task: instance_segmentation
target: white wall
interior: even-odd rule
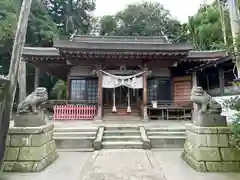
[[[232,96],[223,96],[213,97],[214,101],[215,100],[222,105],[222,115],[227,117],[227,121],[229,122],[233,121],[232,120],[233,115],[237,112],[234,110],[232,110],[223,106],[223,103],[227,100],[229,100],[233,98],[238,97],[238,95],[234,95]]]

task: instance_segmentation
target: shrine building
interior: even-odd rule
[[[36,67],[49,74],[67,82],[67,99],[61,101],[69,104],[78,105],[92,105],[96,107],[96,113],[93,119],[104,119],[113,118],[117,116],[138,117],[145,120],[158,119],[191,119],[192,105],[189,98],[192,86],[201,85],[211,96],[222,96],[228,94],[236,93],[234,88],[231,83],[234,78],[234,64],[231,58],[227,56],[226,51],[193,51],[193,45],[189,44],[185,44],[167,43],[163,37],[119,37],[85,36],[75,35],[72,40],[56,40],[53,47],[49,48],[41,47],[24,47],[23,56],[26,61]]]

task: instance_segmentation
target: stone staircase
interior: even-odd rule
[[[93,143],[96,138],[97,133],[98,129],[97,127],[91,127],[87,128],[59,128],[55,129],[54,133],[54,137],[57,148],[57,149],[67,151],[71,150],[76,151],[93,151]]]
[[[146,129],[147,133],[147,135],[151,143],[151,148],[182,148],[184,147],[185,139],[185,132],[186,132],[185,128],[171,128],[167,127],[155,128],[151,127],[153,128],[148,128]]]
[[[121,126],[118,126],[114,127],[105,127],[104,129],[103,136],[101,144],[101,148],[106,149],[142,149],[143,147],[143,143],[140,130],[140,127],[136,126],[125,126],[127,127]]]

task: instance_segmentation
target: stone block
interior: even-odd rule
[[[18,159],[19,153],[19,148],[17,147],[6,147],[5,149],[4,160],[7,161],[16,161]]]
[[[11,136],[9,135],[7,135],[6,144],[6,146],[10,146]]]
[[[198,161],[221,161],[220,152],[219,153],[219,148],[211,147],[198,147],[200,148],[195,148],[194,151],[194,155],[193,157]]]
[[[58,158],[58,155],[56,151],[53,151],[53,152],[40,161],[38,162],[36,162],[34,163],[32,168],[32,172],[39,172],[43,170]]]
[[[208,135],[204,135],[206,138],[207,142],[207,146],[210,147],[229,147],[229,139],[227,134],[210,134]]]
[[[207,171],[210,172],[240,172],[240,163],[238,162],[206,162]]]
[[[216,128],[218,129],[218,134],[232,134],[231,129],[230,127],[220,127]]]
[[[14,161],[4,161],[3,165],[2,166],[2,171],[7,172],[12,172],[14,166],[16,162]]]
[[[14,126],[17,127],[36,127],[46,125],[46,121],[45,117],[41,114],[40,116],[40,114],[30,113],[23,113],[25,114],[21,114],[17,116],[15,116],[14,122]]]
[[[47,143],[43,145],[44,149],[43,156],[44,157],[48,156],[49,154],[56,150],[56,145],[54,140],[52,140]]]
[[[240,163],[240,151],[233,147],[228,147],[230,148],[222,148],[220,149],[223,162],[224,161],[239,161]]]
[[[186,152],[183,152],[182,155],[182,159],[190,166],[195,170],[199,172],[206,172],[207,170],[204,162],[199,162],[195,160],[197,159],[195,159]]]
[[[11,135],[11,141],[10,146],[16,147],[23,146],[31,146],[32,141],[31,136],[32,135],[26,135],[18,134],[16,135]]]
[[[196,144],[196,146],[207,146],[207,139],[205,134],[198,134],[194,132],[188,131],[187,132],[187,137],[188,141],[192,143],[192,144]]]
[[[194,132],[198,134],[216,134],[218,133],[218,129],[215,127],[203,127],[197,126],[191,123],[187,124],[186,125],[186,130],[188,130]]]
[[[207,127],[222,127],[227,126],[227,125],[226,117],[224,116],[219,115],[221,114],[215,113],[217,114],[214,113],[210,114],[200,114],[197,116],[196,117],[196,121],[195,119],[194,123],[196,126]]]
[[[49,130],[51,131],[41,133],[39,134],[33,134],[32,137],[32,146],[41,146],[46,143],[53,139],[53,130]]]
[[[28,161],[26,162],[17,162],[15,163],[11,172],[32,172],[32,169],[34,162]]]
[[[44,146],[40,146],[42,147],[21,147],[20,150],[19,157],[19,161],[40,161],[44,156]]]
[[[219,150],[219,148],[215,147],[199,147],[192,143],[188,141],[186,141],[184,147],[184,149],[187,153],[198,161],[219,161],[221,160]]]
[[[33,135],[31,134],[37,134],[45,132],[47,132],[52,129],[53,129],[54,125],[52,124],[47,124],[42,126],[36,127],[12,127],[9,129],[9,133],[10,135],[15,134],[25,134],[25,135],[29,134]]]
[[[186,140],[184,145],[184,149],[190,156],[194,157],[194,153],[196,148],[195,147],[196,145],[187,140]]]

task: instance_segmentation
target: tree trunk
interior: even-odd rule
[[[16,32],[15,37],[12,53],[10,66],[9,71],[8,78],[10,81],[9,87],[7,93],[6,91],[5,99],[3,105],[3,110],[1,111],[0,118],[1,122],[0,127],[0,161],[1,165],[2,165],[4,158],[4,154],[6,142],[6,139],[8,132],[10,121],[10,116],[12,109],[13,100],[15,95],[15,91],[18,77],[19,67],[21,61],[21,57],[25,41],[26,34],[28,22],[28,17],[29,17],[32,0],[23,0],[22,2],[21,9]]]

